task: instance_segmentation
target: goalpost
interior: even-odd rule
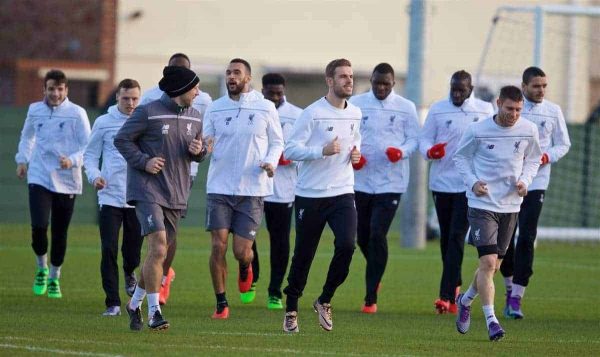
[[[549,83],[546,97],[561,106],[567,122],[572,145],[568,154],[552,167],[551,183],[547,191],[538,232],[538,239],[586,241],[600,241],[600,120],[592,118],[589,114],[599,105],[600,95],[600,7],[569,5],[541,5],[537,6],[503,6],[498,8],[491,24],[475,77],[476,95],[488,100],[492,99],[501,87],[508,84],[520,86],[522,70],[532,65],[542,68],[548,76]]]

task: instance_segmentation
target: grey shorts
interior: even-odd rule
[[[221,229],[227,229],[231,232],[243,238],[254,240],[261,223],[263,213],[264,205],[263,197],[214,194],[207,194],[206,227],[207,231],[211,231]]]
[[[142,236],[145,236],[152,233],[160,231],[166,231],[167,237],[167,241],[170,242],[176,238],[178,222],[181,216],[181,210],[172,209],[166,208],[154,203],[135,201],[135,207],[136,215],[140,223]]]
[[[479,257],[491,254],[497,254],[499,258],[503,258],[506,253],[516,226],[518,217],[518,213],[500,213],[468,207],[468,219],[470,227],[469,243],[473,244],[478,250]]]

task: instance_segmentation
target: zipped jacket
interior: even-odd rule
[[[540,146],[543,153],[547,154],[549,158],[549,163],[540,167],[536,176],[529,190],[547,190],[550,181],[551,169],[551,164],[556,162],[566,155],[570,148],[571,144],[565,120],[561,109],[558,105],[547,100],[544,100],[540,103],[530,102],[525,98],[524,105],[521,116],[537,125],[538,129]]]
[[[453,157],[458,147],[459,142],[467,127],[472,123],[488,118],[494,114],[493,106],[489,103],[476,98],[472,95],[459,107],[455,106],[449,98],[434,103],[430,108],[419,137],[419,149],[423,157],[431,162],[429,176],[429,189],[436,192],[457,193],[466,191],[464,182],[454,163]],[[427,151],[434,145],[440,143],[448,143],[445,147],[445,156],[440,159],[431,160],[427,155]]]
[[[297,180],[297,163],[293,161],[288,165],[277,167],[273,180],[273,195],[268,196],[263,199],[267,202],[287,203],[294,202],[295,198],[295,188]],[[284,142],[288,140],[295,122],[302,113],[302,109],[286,101],[277,108],[281,125]]]
[[[66,98],[59,106],[48,106],[44,100],[30,105],[21,135],[15,160],[17,164],[28,164],[27,180],[29,184],[38,184],[53,192],[65,194],[82,194],[82,178],[81,169],[83,162],[83,153],[87,145],[90,133],[90,125],[85,109],[71,102]],[[73,166],[68,169],[61,169],[59,156],[68,156]]]
[[[102,189],[97,191],[99,205],[107,205],[120,208],[132,208],[126,202],[127,167],[127,163],[114,145],[114,139],[116,135],[129,116],[120,112],[115,104],[108,109],[108,113],[97,118],[94,123],[91,133],[89,143],[84,153],[83,159],[86,175],[90,184],[100,177],[104,178],[106,182],[106,186]],[[102,157],[102,164],[100,169],[100,160]]]
[[[232,100],[228,95],[222,97],[213,102],[207,109],[204,122],[204,136],[214,138],[213,151],[211,155],[207,181],[207,193],[243,196],[256,196],[263,197],[273,194],[273,178],[269,178],[266,172],[259,166],[263,163],[269,163],[276,169],[283,147],[283,139],[281,126],[276,108],[272,102],[264,98],[262,94],[253,90],[241,95],[239,101]]]
[[[194,99],[192,105],[196,110],[200,112],[201,119],[203,118],[207,108],[212,102],[211,96],[207,92],[200,91],[198,95]],[[140,105],[148,104],[149,102],[160,99],[160,98],[164,93],[157,85],[145,91],[140,100]],[[191,167],[191,176],[196,177],[198,170],[198,163],[192,160]]]
[[[362,113],[362,119],[360,127],[361,141],[361,153],[367,161],[364,167],[354,172],[355,181],[354,190],[372,194],[387,193],[405,193],[408,186],[410,174],[409,159],[418,146],[419,123],[414,103],[392,92],[383,100],[377,99],[371,90],[366,93],[351,97],[349,101],[360,108]],[[395,147],[402,151],[402,159],[394,163],[389,160],[386,154],[387,147]]]
[[[206,145],[198,155],[192,155],[188,150],[189,145],[194,138],[202,139],[202,122],[199,112],[192,107],[181,107],[165,94],[158,100],[137,107],[128,120],[126,120],[114,139],[114,144],[128,164],[127,179],[127,204],[135,205],[136,201],[155,203],[170,209],[186,209],[189,195],[191,182],[190,171],[191,160],[199,162],[206,156]],[[161,157],[165,159],[165,163],[161,171],[156,174],[151,174],[145,171],[146,164],[152,157]]]

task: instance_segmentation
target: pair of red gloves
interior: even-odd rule
[[[402,159],[403,155],[403,153],[401,149],[393,147],[388,147],[385,152],[390,162],[395,163]],[[364,156],[361,155],[361,157],[358,163],[352,165],[355,170],[359,170],[363,168],[367,162],[367,161]]]

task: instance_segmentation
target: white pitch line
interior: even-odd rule
[[[57,349],[48,348],[26,345],[24,346],[20,345],[4,344],[0,344],[0,348],[9,349],[17,349],[30,351],[35,352],[45,352],[49,353],[69,355],[86,356],[112,357],[123,357],[120,355],[113,355],[109,354],[88,352]]]
[[[371,354],[344,352],[305,350],[282,348],[263,348],[241,347],[218,345],[191,345],[187,344],[161,344],[162,347],[173,348],[182,348],[200,350],[218,350],[227,351],[250,352],[260,353],[303,354],[331,356],[336,356],[340,355],[347,356],[370,356]],[[120,345],[120,343],[86,340],[54,339],[44,339],[47,341],[78,344],[95,345]],[[56,353],[87,355],[91,356],[116,357],[116,355],[96,354],[84,352],[70,351]],[[34,340],[33,338],[9,336],[0,336],[0,339],[11,340]],[[0,344],[0,347],[5,346],[16,346],[23,349],[36,348],[33,346],[21,346]],[[207,332],[204,334],[221,335],[234,335],[234,333],[221,333]],[[381,354],[382,357],[403,357],[412,355],[391,355]],[[294,336],[281,333],[276,335],[288,338]],[[55,352],[54,350],[46,349],[42,352]],[[64,350],[55,350],[59,352]]]

